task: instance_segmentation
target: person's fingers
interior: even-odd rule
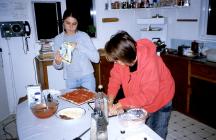
[[[115,110],[110,110],[109,112],[109,116],[117,115],[117,111]]]
[[[55,58],[53,59],[55,59],[55,63],[58,64],[60,64],[62,62],[62,58],[58,50],[55,54]]]
[[[119,110],[118,109],[116,105],[111,105],[113,106],[109,107],[109,116],[117,115]]]

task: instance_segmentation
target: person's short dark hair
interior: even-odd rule
[[[71,17],[72,17],[78,20],[78,16],[77,15],[73,13],[71,9],[67,9],[64,11],[63,18],[63,22],[66,18]]]
[[[133,63],[136,58],[136,42],[128,33],[124,31],[121,31],[111,37],[111,39],[106,43],[105,48],[106,56],[109,61],[115,61],[119,60],[125,63],[129,63],[127,64]]]

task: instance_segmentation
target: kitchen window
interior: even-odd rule
[[[202,5],[201,10],[201,16],[200,21],[201,21],[200,25],[201,33],[200,31],[201,39],[208,40],[216,40],[216,29],[215,27],[216,23],[215,18],[216,20],[216,1],[214,0],[202,0],[201,5]]]
[[[61,3],[59,2],[33,2],[34,13],[36,32],[37,40],[42,40],[44,39],[49,40],[53,38],[57,35],[63,31],[62,21],[61,10]]]
[[[96,16],[95,5],[94,0],[66,0],[66,3],[67,9],[71,9],[74,14],[79,15],[78,24],[78,29],[85,32],[89,34],[90,37],[96,37],[96,27],[95,14]]]

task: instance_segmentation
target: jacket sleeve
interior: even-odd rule
[[[62,70],[64,66],[63,62],[60,62],[62,63],[58,65],[58,63],[57,65],[53,59],[53,67],[57,70]]]
[[[142,74],[142,78],[140,82],[138,80],[137,83],[140,83],[140,91],[135,94],[130,94],[133,96],[129,96],[125,98],[120,100],[119,102],[121,103],[123,107],[134,107],[132,106],[140,107],[144,107],[150,105],[159,94],[160,90],[160,82],[158,70],[157,66],[153,66],[152,68],[145,71],[146,72]],[[131,92],[133,92],[132,90]]]
[[[53,46],[54,52],[57,52],[59,49],[61,45],[59,44],[63,41],[60,40],[64,40],[60,37],[63,35],[59,35],[55,37],[53,41]],[[59,65],[55,63],[54,59],[53,61],[53,67],[57,70],[62,70],[64,66],[63,62],[60,64]]]
[[[93,43],[90,37],[85,33],[81,34],[83,35],[83,37],[80,43],[81,43],[83,44],[79,46],[78,50],[86,55],[87,55],[87,56],[90,60],[91,61],[95,63],[98,63],[100,58],[99,57],[99,53],[93,44]]]
[[[115,98],[117,94],[119,89],[120,89],[121,82],[120,73],[120,68],[119,64],[114,64],[113,68],[111,69],[110,74],[108,88],[108,96],[113,97]]]

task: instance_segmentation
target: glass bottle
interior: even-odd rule
[[[99,85],[98,88],[98,92],[100,103],[100,109],[104,115],[107,121],[108,121],[108,98],[104,92],[104,90],[103,85]]]
[[[97,122],[97,140],[108,140],[108,136],[107,127],[108,123],[107,120],[102,111],[100,111],[98,115]]]
[[[90,135],[90,140],[97,140],[97,126],[98,114],[95,112],[91,114],[91,122]]]
[[[103,101],[102,98],[102,93],[98,87],[98,92],[96,92],[95,105],[94,111],[95,113],[99,113],[102,108]]]

